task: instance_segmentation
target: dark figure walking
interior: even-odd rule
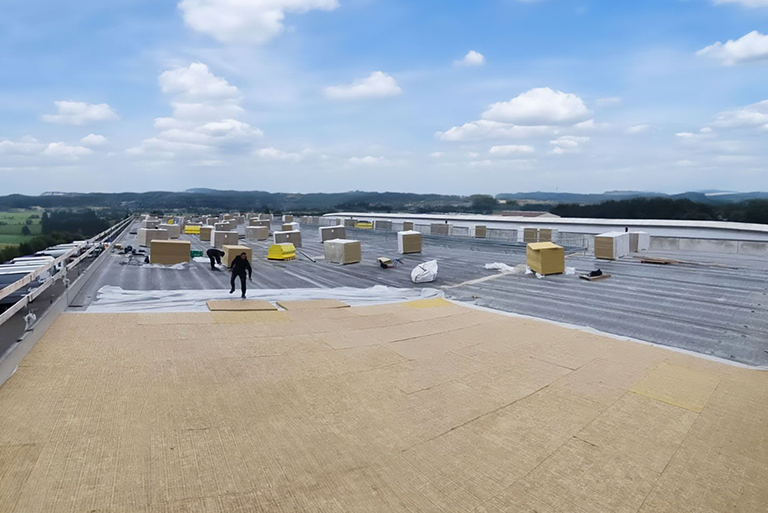
[[[206,253],[210,260],[211,268],[213,270],[217,270],[215,266],[216,264],[221,265],[221,258],[226,254],[221,250],[214,248],[210,248]]]
[[[231,287],[230,294],[235,291],[235,278],[239,277],[241,282],[242,298],[246,298],[246,273],[247,271],[249,281],[252,279],[252,268],[247,258],[247,254],[243,252],[232,261],[231,268]]]

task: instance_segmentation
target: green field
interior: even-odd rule
[[[15,245],[24,242],[32,237],[41,233],[40,217],[44,211],[41,210],[15,210],[0,212],[0,249],[9,245]],[[30,232],[29,236],[21,235],[22,226],[27,226]],[[39,216],[35,218],[30,218],[30,216]],[[31,224],[26,223],[31,220]]]

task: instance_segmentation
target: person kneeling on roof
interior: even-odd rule
[[[244,252],[233,259],[231,266],[231,287],[230,294],[235,292],[235,281],[236,277],[239,277],[241,282],[242,298],[246,298],[246,272],[247,272],[249,280],[252,280],[252,268],[247,258],[247,254]]]
[[[226,254],[221,250],[214,248],[210,248],[206,253],[210,260],[211,268],[212,270],[216,270],[216,264],[221,265],[221,258]]]

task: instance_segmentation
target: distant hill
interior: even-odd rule
[[[504,193],[496,195],[496,199],[510,201],[529,201],[544,202],[552,204],[570,203],[585,204],[595,204],[611,200],[618,200],[638,198],[654,198],[687,199],[698,202],[712,204],[728,202],[739,202],[752,199],[768,199],[768,192],[752,192],[742,193],[712,190],[714,191],[694,191],[671,195],[657,192],[629,191],[609,191],[602,193],[583,194],[571,193],[548,192]]]

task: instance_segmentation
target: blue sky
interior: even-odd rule
[[[471,194],[542,190],[585,192],[631,189],[671,192],[706,189],[767,190],[768,181],[768,0],[477,0],[471,1],[395,0],[0,0],[0,192],[167,190],[206,187],[298,192],[325,192],[357,189]]]

